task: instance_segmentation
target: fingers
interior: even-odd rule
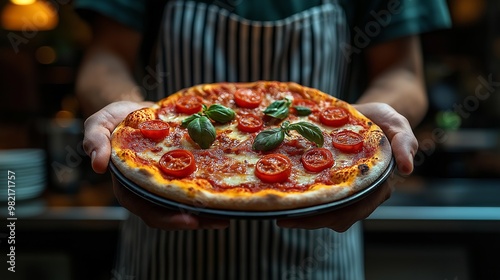
[[[110,131],[105,128],[99,124],[98,116],[93,115],[86,120],[84,124],[85,131],[84,134],[83,147],[85,151],[91,158],[91,164],[94,171],[98,173],[103,173],[106,171],[111,151],[110,142]]]
[[[229,221],[225,220],[220,220],[205,218],[199,218],[188,213],[184,213],[177,211],[172,211],[143,199],[124,187],[117,181],[113,177],[113,188],[117,199],[120,204],[131,212],[140,217],[149,227],[167,230],[183,230],[206,229],[224,229],[229,225]]]
[[[352,225],[358,221],[363,220],[367,218],[383,203],[391,197],[393,190],[392,186],[388,183],[385,183],[380,186],[372,193],[365,198],[353,204],[346,207],[340,209],[333,218],[340,217],[332,220],[328,227],[334,230],[339,232],[343,232],[349,229]],[[347,217],[343,219],[342,217]]]
[[[327,227],[338,232],[345,232],[355,223],[366,218],[381,204],[388,199],[389,199],[392,193],[392,187],[387,183],[380,186],[372,193],[363,199],[353,204],[331,212],[314,216],[294,219],[280,220],[276,221],[278,226],[286,228],[292,228],[315,229]]]
[[[391,139],[391,144],[398,169],[401,175],[408,175],[412,173],[414,168],[413,159],[417,151],[418,147],[418,142],[414,136],[404,132],[399,132]]]
[[[91,162],[93,170],[98,173],[102,173],[106,172],[111,152],[110,138],[113,130],[130,112],[147,106],[147,103],[140,103],[125,101],[121,101],[110,104],[89,117],[84,124],[84,134],[83,147],[85,151],[91,158]]]
[[[94,171],[98,173],[104,173],[107,169],[111,152],[110,140],[111,132],[108,128],[109,124],[105,117],[101,112],[97,112],[86,120],[84,124],[84,134],[83,147],[85,151],[91,158],[91,164]]]
[[[414,168],[413,160],[418,148],[418,142],[407,119],[392,109],[393,111],[390,121],[386,122],[382,128],[391,142],[391,146],[396,162],[399,173],[403,175],[408,175],[412,173]]]
[[[418,142],[414,134],[411,126],[408,120],[404,116],[400,114],[389,105],[381,103],[365,103],[367,104],[356,105],[356,108],[380,126],[390,141],[393,152],[399,172],[403,175],[410,175],[413,171],[413,160],[418,148]]]

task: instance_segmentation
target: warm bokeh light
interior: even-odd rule
[[[56,119],[70,119],[74,118],[74,116],[72,112],[64,110],[61,110],[57,112],[55,116]]]
[[[74,124],[75,120],[74,115],[72,112],[64,110],[60,110],[55,114],[55,118],[54,119],[55,123],[61,127],[68,127]]]
[[[35,0],[10,0],[11,3],[18,5],[28,5],[32,4],[37,1]]]
[[[49,4],[43,1],[38,1],[25,5],[17,5],[10,3],[4,6],[1,16],[2,27],[7,30],[22,31],[28,31],[32,32],[36,31],[51,30],[57,26],[59,20],[56,10]]]
[[[61,102],[61,106],[62,110],[72,112],[70,113],[76,114],[76,113],[79,109],[80,106],[78,102],[78,99],[74,96],[69,95],[69,96],[64,97],[62,101]]]
[[[35,55],[37,61],[42,64],[50,64],[54,63],[57,57],[55,50],[52,47],[48,46],[41,46],[36,50]]]
[[[456,24],[468,24],[480,20],[484,15],[486,8],[486,2],[483,0],[450,0],[450,10],[453,21]]]

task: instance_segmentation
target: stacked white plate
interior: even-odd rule
[[[41,195],[45,189],[47,184],[46,165],[46,155],[44,150],[40,149],[12,149],[8,150],[0,150],[0,201],[13,200],[8,197],[15,197],[15,201],[29,199],[37,197]]]

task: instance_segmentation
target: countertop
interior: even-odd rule
[[[409,177],[397,185],[391,198],[378,208],[364,222],[366,231],[443,231],[448,230],[500,232],[500,179],[424,179],[417,177]],[[19,226],[29,228],[56,228],[61,229],[78,227],[93,228],[98,229],[103,228],[107,229],[117,227],[121,221],[127,218],[128,212],[117,204],[113,196],[110,183],[104,182],[99,185],[83,186],[77,194],[63,194],[47,190],[41,197],[25,201],[17,201],[16,208],[16,216]]]
[[[483,179],[437,178],[425,179],[418,177],[411,177],[398,185],[391,198],[378,208],[374,212],[365,222],[365,229],[370,230],[415,231],[447,231],[451,230],[468,231],[483,231],[500,232],[500,179]]]

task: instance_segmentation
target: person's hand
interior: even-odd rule
[[[106,172],[110,158],[111,152],[111,143],[110,145],[111,134],[117,125],[131,112],[152,105],[152,103],[146,102],[139,103],[128,101],[119,101],[106,106],[86,119],[84,126],[84,132],[83,147],[85,151],[91,158],[91,163],[93,170],[97,173],[101,174]]]
[[[135,110],[152,105],[152,103],[143,102],[139,103],[126,101],[121,101],[110,104],[94,114],[87,119],[84,124],[85,129],[84,134],[83,146],[85,151],[91,158],[92,167],[96,173],[105,173],[108,166],[111,153],[110,137],[113,130],[129,113]],[[115,195],[119,203],[124,207],[141,218],[148,226],[167,230],[188,229],[216,229],[228,227],[229,222],[224,220],[218,220],[201,218],[185,213],[172,211],[152,203],[137,196],[117,182],[114,182],[113,187]]]
[[[229,224],[228,220],[211,219],[198,217],[185,212],[169,210],[164,207],[159,206],[144,199],[136,195],[129,190],[113,178],[113,189],[116,197],[119,203],[133,213],[141,218],[149,227],[167,230],[185,230],[208,229],[225,229]]]
[[[381,128],[388,138],[391,144],[392,151],[397,165],[398,170],[401,175],[410,175],[413,171],[413,160],[418,148],[418,142],[408,121],[405,117],[400,114],[390,106],[384,103],[368,103],[355,105],[355,108],[371,120]]]
[[[364,104],[354,105],[358,110],[381,127],[391,143],[391,147],[395,158],[399,174],[404,175],[409,175],[413,170],[413,158],[417,151],[418,147],[418,142],[413,133],[411,126],[405,117],[401,115],[388,105],[381,103],[368,103]],[[389,179],[368,196],[353,204],[337,210],[310,217],[290,219],[283,219],[277,221],[278,226],[289,228],[297,228],[314,229],[327,227],[339,232],[343,232],[350,228],[356,222],[366,218],[381,204],[385,201],[390,198],[393,190],[393,185]]]

